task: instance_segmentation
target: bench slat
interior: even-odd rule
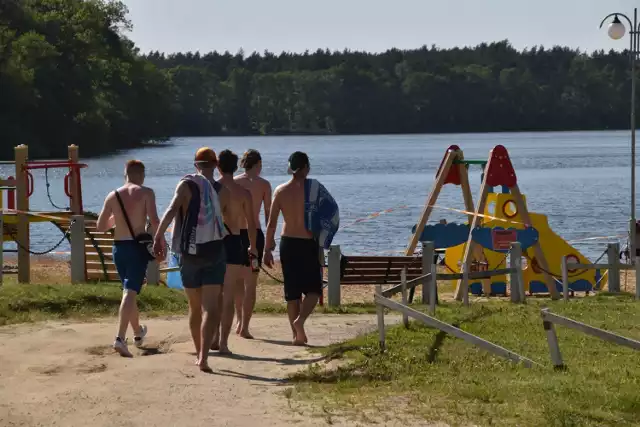
[[[351,268],[347,267],[344,271],[344,276],[351,275],[385,275],[388,273],[389,275],[400,276],[402,269],[392,269],[388,270],[383,268],[373,269]],[[422,269],[415,268],[411,269],[407,269],[407,276],[416,275],[422,274]]]
[[[419,262],[405,264],[399,263],[391,263],[391,264],[379,262],[372,262],[360,263],[346,262],[346,268],[352,268],[356,269],[365,268],[379,268],[377,269],[388,268],[390,265],[392,269],[402,269],[403,267],[412,268],[422,268],[422,264],[421,261]]]
[[[387,262],[396,263],[409,263],[416,262],[421,263],[421,257],[389,257],[367,256],[347,256],[346,258],[348,262],[358,263],[363,262],[380,262],[389,263]]]
[[[341,285],[369,285],[382,284],[395,285],[400,283],[400,279],[394,280],[396,279],[364,279],[354,278],[356,279],[345,281],[341,281]]]

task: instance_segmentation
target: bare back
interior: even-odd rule
[[[305,228],[304,195],[305,197],[304,186],[304,181],[292,180],[279,186],[275,192],[274,204],[282,211],[284,222],[282,232],[283,236],[302,238],[311,238],[314,236]]]
[[[128,183],[116,190],[120,196],[123,203],[135,236],[136,235],[146,232],[147,224],[149,218],[153,226],[157,226],[159,221],[156,207],[154,191],[149,188],[131,183]],[[120,205],[114,191],[107,196],[101,217],[106,216],[105,219],[98,218],[98,222],[108,220],[112,215],[111,225],[115,225],[114,240],[128,240],[133,239]]]
[[[251,193],[241,185],[235,182],[233,178],[223,176],[218,182],[224,186],[228,192],[228,201],[222,212],[224,222],[229,231],[235,235],[239,234],[241,229],[247,228],[247,224],[246,215],[252,213],[248,209],[251,204]]]
[[[271,185],[267,180],[259,176],[252,178],[245,173],[234,178],[234,181],[251,193],[254,218],[257,228],[261,228],[260,221],[260,212],[264,201],[265,215],[265,219],[268,219],[271,205]],[[247,228],[246,220],[243,228]]]

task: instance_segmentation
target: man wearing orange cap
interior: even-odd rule
[[[214,330],[221,316],[220,300],[226,269],[226,256],[223,240],[227,233],[223,224],[222,212],[228,206],[230,197],[228,190],[214,180],[213,175],[218,162],[215,152],[207,147],[199,149],[196,153],[194,162],[197,173],[185,176],[178,184],[173,198],[159,225],[155,238],[154,249],[162,252],[165,248],[164,233],[175,218],[172,237],[171,250],[180,257],[180,270],[183,286],[189,302],[189,326],[198,357],[196,362],[201,371],[210,372],[208,364],[208,352],[213,340]]]

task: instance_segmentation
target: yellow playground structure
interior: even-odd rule
[[[489,160],[465,160],[461,149],[453,144],[447,151],[436,176],[436,181],[426,204],[420,221],[414,228],[407,254],[413,253],[419,241],[433,241],[436,247],[445,251],[444,264],[451,273],[461,273],[466,266],[468,272],[497,270],[509,266],[506,260],[510,244],[517,241],[521,244],[523,256],[523,276],[525,290],[531,294],[550,293],[554,298],[562,292],[561,273],[563,257],[574,264],[590,264],[589,260],[550,228],[546,215],[528,211],[526,198],[520,191],[515,173],[506,149],[497,145],[491,152]],[[441,189],[446,184],[453,184],[461,187],[468,222],[461,224],[457,223],[426,225]],[[496,275],[486,279],[476,280],[466,284],[461,280],[456,282],[456,299],[461,300],[465,292],[487,295],[507,294],[507,275]],[[597,270],[568,270],[569,286],[573,292],[587,292],[603,288],[607,282],[601,271]],[[469,186],[468,169],[469,165],[479,165],[483,168],[480,200],[475,208]]]

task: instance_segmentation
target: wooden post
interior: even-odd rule
[[[3,210],[0,206],[0,285],[4,284],[3,283],[3,273],[4,269],[3,256],[4,231],[4,229]]]
[[[70,191],[71,195],[70,206],[71,211],[75,214],[81,214],[82,212],[81,200],[79,186],[80,182],[79,175],[79,169],[75,168],[70,169],[71,174],[70,181]],[[70,162],[77,163],[79,162],[79,155],[78,148],[75,144],[68,146],[68,159]]]
[[[430,214],[447,177],[454,160],[458,156],[457,151],[447,151],[446,155],[438,174],[433,188],[426,202],[422,213],[414,234],[412,236],[409,244],[405,252],[405,256],[412,256],[416,248]]]
[[[435,315],[437,299],[437,268],[436,264],[432,262],[430,266],[431,270],[431,274],[427,280],[430,295],[429,296],[429,311],[432,316]]]
[[[567,256],[563,256],[562,259],[561,270],[562,268],[562,275],[563,295],[563,299],[566,301],[570,300],[569,299],[569,291],[568,264],[568,260]]]
[[[407,306],[408,301],[407,297],[406,278],[406,274],[407,270],[405,266],[401,271],[401,290],[402,304],[406,306]],[[409,325],[409,320],[407,315],[403,313],[403,323],[406,329]]]
[[[543,320],[543,325],[547,338],[551,359],[553,364],[556,369],[565,367],[562,358],[559,346],[558,340],[553,323],[545,319],[545,314],[548,308],[541,309],[541,313]]]
[[[465,305],[468,305],[468,289],[469,285],[468,280],[468,274],[473,258],[475,243],[472,238],[472,231],[478,226],[481,218],[478,214],[483,214],[486,203],[487,196],[489,191],[489,187],[486,183],[486,175],[481,186],[481,192],[477,207],[470,223],[469,234],[462,258],[462,265],[461,265],[463,276],[462,280],[458,280],[455,292],[455,299],[459,301],[464,299]]]
[[[432,272],[431,267],[434,263],[435,247],[434,242],[422,242],[423,247],[422,258],[422,275]],[[432,275],[423,280],[422,287],[422,304],[430,304],[430,284],[432,279]]]
[[[552,299],[555,300],[559,299],[559,294],[557,290],[555,280],[549,273],[549,267],[539,242],[537,241],[533,246],[535,254],[535,258],[539,266],[543,273],[544,279]],[[532,226],[532,222],[527,208],[525,204],[524,199],[517,184],[509,188],[509,190],[514,197],[517,207],[517,209],[524,224],[528,226]]]
[[[329,307],[336,307],[340,306],[341,300],[341,280],[340,276],[341,264],[341,251],[339,245],[332,245],[329,250],[328,259],[328,303]]]
[[[618,268],[619,262],[619,243],[612,243],[608,245],[607,251],[608,263],[611,266],[609,270],[609,278],[608,283],[610,292],[616,293],[620,292],[620,269]]]
[[[635,296],[636,294],[636,300],[640,300],[640,259],[636,259],[635,266],[636,279],[635,283],[636,289]]]
[[[16,209],[21,212],[17,213],[18,224],[17,225],[17,239],[19,243],[18,250],[18,283],[30,283],[30,255],[27,249],[30,247],[29,226],[29,217],[27,213],[29,210],[28,189],[26,164],[28,157],[28,147],[25,145],[20,145],[14,148],[15,153],[16,193]]]
[[[147,264],[146,281],[147,285],[153,285],[157,286],[160,281],[160,271],[159,264],[156,260],[152,260]]]
[[[71,239],[71,282],[74,284],[84,283],[86,280],[85,247],[85,232],[84,215],[72,215],[70,235]]]
[[[517,303],[518,302],[524,302],[523,288],[522,263],[521,265],[522,253],[521,244],[518,242],[512,242],[510,250],[510,267],[516,270],[510,274],[510,282],[511,302]]]
[[[377,317],[379,334],[379,343],[381,352],[385,352],[385,329],[384,310],[384,306],[376,302]],[[376,295],[381,298],[382,296],[382,285],[378,284],[376,287]]]

